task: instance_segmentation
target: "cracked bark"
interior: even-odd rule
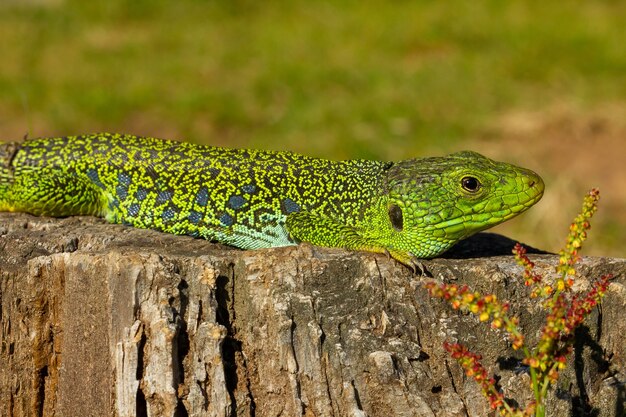
[[[507,396],[523,403],[529,400],[528,379],[502,334],[488,329],[470,316],[453,312],[441,301],[430,299],[412,271],[383,256],[306,246],[244,252],[203,241],[106,224],[91,218],[48,219],[0,212],[0,415],[31,416],[75,415],[158,416],[484,416],[491,415],[479,389],[442,350],[443,340],[461,341],[484,355],[484,364],[500,377],[499,383]],[[626,302],[626,260],[585,257],[578,280],[584,289],[592,279],[610,271],[616,276],[602,306],[595,311],[578,334],[576,351],[549,400],[550,416],[624,416],[626,404],[626,324],[622,318]],[[466,283],[477,290],[509,300],[530,339],[536,338],[543,319],[533,301],[528,298],[509,250],[514,242],[485,233],[463,243],[445,258],[423,262],[435,279]],[[543,270],[550,270],[556,259],[550,255],[534,255],[533,259]]]

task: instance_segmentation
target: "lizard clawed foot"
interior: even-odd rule
[[[413,271],[413,273],[417,275],[417,271],[419,268],[419,276],[423,276],[422,277],[427,275],[427,271],[424,265],[418,258],[414,258],[411,263],[411,265],[409,265]]]
[[[424,277],[424,276],[428,276],[430,275],[428,271],[426,270],[425,266],[421,261],[420,259],[414,256],[411,256],[411,259],[409,264],[407,264],[413,271],[414,274],[417,275],[419,269],[419,276]]]
[[[418,275],[418,269],[419,271],[419,276],[427,276],[428,272],[419,258],[418,258],[409,252],[402,252],[392,251],[386,250],[386,253],[398,261],[407,266],[412,270],[414,274]]]

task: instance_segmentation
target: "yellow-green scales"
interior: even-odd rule
[[[364,160],[333,161],[313,158],[293,153],[211,147],[158,139],[114,134],[96,134],[71,137],[31,139],[20,143],[0,144],[0,211],[19,211],[48,216],[92,215],[104,217],[110,222],[205,238],[245,249],[291,245],[303,241],[318,245],[388,253],[405,264],[440,254],[461,239],[506,220],[526,210],[541,198],[544,187],[541,178],[531,171],[491,160],[473,152],[462,152],[443,157],[404,160],[398,163]]]

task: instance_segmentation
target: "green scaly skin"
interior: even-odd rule
[[[407,160],[396,163],[364,160],[334,161],[313,158],[292,153],[210,147],[144,137],[104,133],[72,137],[31,139],[21,143],[0,144],[0,211],[17,211],[48,216],[92,215],[104,217],[110,222],[205,238],[245,249],[285,246],[305,242],[323,246],[387,253],[401,262],[414,267],[418,259],[436,257],[462,239],[507,220],[526,210],[541,198],[544,188],[542,179],[532,171],[492,160],[473,152],[460,152],[448,156]]]

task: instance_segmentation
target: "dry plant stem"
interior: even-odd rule
[[[500,415],[513,417],[520,416],[545,417],[545,401],[549,387],[557,380],[560,370],[565,367],[565,357],[570,353],[574,331],[597,305],[606,292],[611,276],[602,276],[583,297],[571,295],[576,262],[580,259],[578,253],[590,227],[589,221],[597,209],[599,194],[598,189],[592,189],[585,198],[581,212],[571,225],[566,244],[560,252],[559,264],[556,268],[558,277],[554,285],[543,283],[543,276],[534,272],[534,264],[526,254],[526,249],[519,244],[515,245],[513,252],[517,261],[524,269],[525,284],[531,288],[531,297],[541,297],[548,314],[538,343],[532,350],[526,345],[518,324],[518,319],[507,314],[509,305],[500,303],[492,293],[484,296],[467,288],[449,284],[438,285],[433,281],[426,285],[432,296],[446,299],[454,309],[464,309],[478,316],[480,322],[491,319],[493,328],[504,328],[511,340],[513,349],[521,349],[524,355],[524,363],[529,366],[529,370],[534,399],[523,411],[514,407],[509,406],[495,386],[495,379],[487,377],[487,371],[479,362],[480,356],[472,353],[460,344],[445,344],[446,348],[465,370],[466,375],[474,378],[482,387],[483,393],[489,401],[491,408],[499,410]]]

